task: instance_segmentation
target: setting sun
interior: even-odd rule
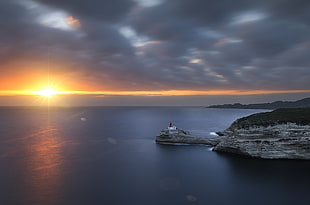
[[[40,95],[46,97],[51,97],[58,94],[64,93],[65,92],[55,90],[54,88],[49,88],[51,87],[41,90],[37,91],[33,91],[34,94]]]

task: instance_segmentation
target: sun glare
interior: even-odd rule
[[[55,95],[63,93],[63,92],[55,90],[56,89],[51,88],[47,88],[42,90],[37,91],[33,91],[34,94],[40,95],[45,97],[49,97],[49,98]]]

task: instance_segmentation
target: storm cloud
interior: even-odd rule
[[[0,2],[0,60],[1,78],[12,77],[12,73],[21,75],[26,68],[16,64],[17,61],[24,65],[43,64],[51,57],[51,71],[66,76],[66,80],[78,81],[85,84],[85,88],[93,90],[132,90],[218,90],[227,89],[250,90],[310,90],[310,12],[310,2],[306,0],[284,1],[270,0],[220,0],[216,1],[202,0],[88,0],[12,0]],[[9,85],[2,85],[8,89]]]

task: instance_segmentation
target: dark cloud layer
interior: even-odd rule
[[[79,80],[91,88],[99,90],[170,90],[174,89],[199,90],[226,89],[310,90],[310,11],[310,2],[306,0],[271,0],[267,1],[249,0],[220,0],[216,1],[198,0],[167,0],[150,7],[144,6],[137,1],[123,0],[39,0],[27,1],[12,0],[0,2],[0,68],[3,77],[13,70],[7,66],[17,60],[46,62],[47,55],[51,55],[54,65],[61,62],[64,66],[51,68],[52,72],[61,72],[73,81]],[[66,21],[70,15],[81,25],[75,27]]]
[[[125,17],[131,8],[134,4],[134,2],[127,0],[91,0],[87,1],[81,0],[34,0],[36,1],[56,8],[65,10],[69,12],[82,17],[87,18],[91,17],[103,21],[110,21],[114,22],[121,19]]]

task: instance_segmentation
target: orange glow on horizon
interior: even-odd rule
[[[17,90],[4,90],[0,91],[0,96],[7,96],[30,95],[39,95],[47,97],[50,97],[54,95],[100,95],[110,95],[123,96],[127,95],[132,96],[182,96],[205,95],[251,95],[268,94],[291,93],[306,93],[310,92],[310,90],[212,90],[208,91],[192,90],[180,90],[146,91],[59,91],[55,89],[51,88],[47,88],[42,90],[37,91]]]
[[[90,94],[105,95],[121,95],[142,96],[183,96],[204,95],[249,95],[266,94],[287,93],[301,93],[310,92],[310,90],[280,90],[282,91],[276,90],[213,90],[209,91],[185,90],[165,90],[163,91],[118,91],[120,92],[114,91],[71,91],[67,93],[69,94],[73,94],[86,95]]]

